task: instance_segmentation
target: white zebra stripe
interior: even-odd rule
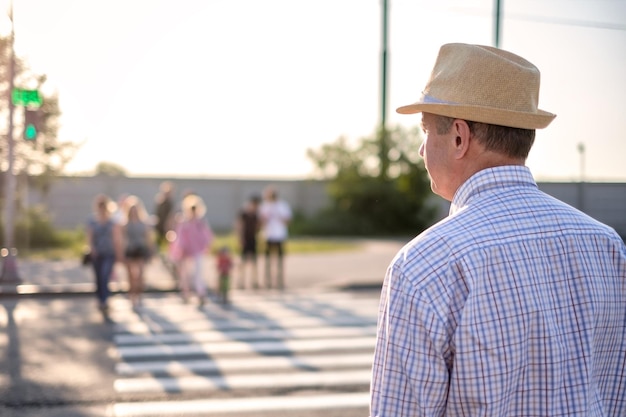
[[[291,397],[273,397],[239,398],[166,402],[117,403],[113,407],[113,416],[118,417],[131,417],[166,416],[171,415],[180,416],[204,414],[229,413],[262,412],[292,410],[303,410],[349,408],[367,408],[369,401],[369,394],[365,392],[355,393]]]
[[[315,387],[331,387],[351,385],[368,385],[371,379],[371,372],[367,370],[355,370],[351,371],[301,372],[279,374],[257,374],[233,375],[195,376],[172,378],[168,377],[158,378],[153,377],[137,378],[127,378],[117,379],[114,383],[114,388],[117,393],[138,393],[185,392],[203,390],[207,391],[216,390],[231,390],[256,388]]]
[[[118,345],[134,345],[154,343],[164,344],[185,343],[197,343],[264,340],[279,339],[306,339],[324,337],[345,336],[370,336],[376,334],[376,326],[371,325],[360,327],[332,326],[301,328],[250,329],[243,330],[239,329],[220,331],[213,330],[190,333],[179,332],[152,334],[122,334],[114,336],[114,342]]]
[[[184,374],[220,372],[220,373],[250,371],[298,369],[343,368],[370,368],[373,357],[371,353],[353,354],[331,355],[289,356],[270,356],[235,358],[222,358],[199,360],[149,361],[125,362],[116,364],[116,371],[119,375],[130,376],[144,373],[178,375]]]
[[[259,354],[294,354],[302,352],[325,352],[333,350],[342,350],[353,351],[359,349],[373,349],[375,344],[375,337],[352,337],[350,338],[335,338],[298,340],[264,341],[247,343],[243,342],[231,342],[212,344],[187,344],[124,346],[117,346],[117,352],[120,359],[181,356],[200,355],[210,355]]]

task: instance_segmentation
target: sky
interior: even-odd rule
[[[16,53],[37,73],[47,75],[46,91],[59,94],[61,112],[59,139],[83,144],[65,172],[76,173],[92,172],[100,161],[121,165],[132,176],[263,178],[309,178],[315,168],[305,153],[343,136],[353,141],[373,135],[381,120],[381,0],[13,0]],[[539,131],[527,164],[539,181],[626,181],[626,134],[623,124],[626,111],[626,0],[502,0],[501,47],[522,56],[541,69],[540,108],[558,114],[553,124]],[[494,45],[494,0],[389,0],[387,104],[387,126],[400,125],[409,128],[419,125],[420,115],[397,115],[395,108],[417,101],[430,73],[441,44],[452,42]]]

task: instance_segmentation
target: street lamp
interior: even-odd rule
[[[585,157],[584,159],[585,148],[584,143],[580,142],[577,147],[578,151],[580,155],[580,181],[584,183],[585,177]]]

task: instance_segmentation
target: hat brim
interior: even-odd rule
[[[411,114],[423,112],[471,121],[517,128],[526,129],[541,129],[547,127],[557,115],[539,109],[534,113],[521,112],[488,107],[451,104],[417,102],[413,104],[404,106],[397,108],[397,113],[404,114]]]

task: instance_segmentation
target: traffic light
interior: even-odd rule
[[[25,140],[32,141],[36,140],[39,133],[41,129],[41,114],[39,110],[24,109],[24,131],[23,135]]]

